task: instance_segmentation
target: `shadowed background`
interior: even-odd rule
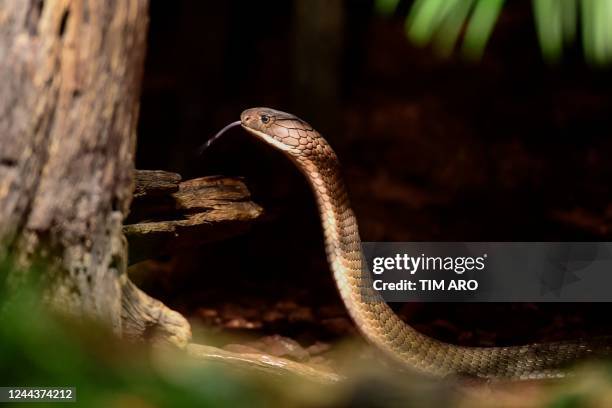
[[[480,63],[467,62],[457,54],[443,60],[428,48],[416,48],[405,36],[403,13],[411,2],[401,2],[395,15],[383,17],[375,12],[373,1],[280,1],[152,2],[148,52],[143,89],[136,168],[177,171],[185,178],[214,174],[243,176],[255,200],[267,211],[262,221],[247,235],[161,260],[151,267],[158,270],[141,284],[148,292],[197,320],[216,313],[226,323],[231,315],[255,323],[253,331],[293,336],[304,343],[351,333],[351,326],[336,293],[325,258],[317,212],[304,179],[282,155],[252,140],[243,130],[234,129],[198,158],[196,148],[250,106],[268,106],[299,115],[325,135],[340,157],[364,241],[571,241],[608,239],[612,211],[608,185],[612,171],[608,161],[612,142],[608,136],[612,103],[609,71],[588,67],[579,51],[570,49],[558,66],[544,63],[539,49],[529,1],[517,1],[505,6]],[[426,305],[394,305],[421,329],[442,339],[465,344],[513,344],[539,339],[557,339],[611,331],[602,317],[607,306],[586,304]],[[287,309],[285,318],[266,320],[266,311]]]

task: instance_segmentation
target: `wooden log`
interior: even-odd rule
[[[129,244],[129,263],[132,264],[146,259],[165,254],[170,254],[180,248],[195,247],[208,242],[222,240],[245,232],[263,213],[262,208],[250,200],[250,193],[242,181],[237,178],[214,176],[198,178],[181,182],[179,174],[160,171],[145,171],[137,170],[135,178],[136,182],[134,199],[130,214],[123,229]]]
[[[280,357],[273,356],[263,353],[237,353],[209,346],[191,343],[186,347],[186,351],[189,356],[208,362],[215,362],[224,364],[224,368],[234,368],[241,371],[248,370],[252,372],[261,373],[268,375],[281,376],[284,378],[288,376],[297,376],[304,379],[324,384],[334,384],[344,379],[344,377],[329,369],[324,368],[297,362]]]

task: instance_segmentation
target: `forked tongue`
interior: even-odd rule
[[[205,143],[198,149],[198,155],[202,155],[204,152],[206,150],[220,137],[227,131],[232,128],[241,125],[241,121],[238,120],[229,124],[222,129]]]

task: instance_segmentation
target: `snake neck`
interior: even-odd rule
[[[316,198],[323,231],[327,258],[341,297],[357,327],[368,340],[393,357],[397,357],[397,332],[391,328],[400,328],[405,333],[421,341],[436,341],[421,334],[402,321],[397,316],[372,287],[372,283],[369,273],[364,268],[365,259],[362,250],[357,220],[350,204],[346,187],[341,174],[341,170],[335,155],[328,154],[321,160],[315,161],[311,158],[296,158],[297,165],[307,178]],[[421,359],[417,349],[412,358],[416,367]]]
[[[330,151],[324,158],[316,161],[309,158],[300,157],[295,160],[299,168],[307,179],[314,193],[321,220],[325,242],[326,253],[333,270],[337,262],[346,263],[350,260],[352,268],[361,268],[361,256],[355,257],[361,254],[361,243],[356,218],[349,201],[347,190],[341,175],[341,170],[334,152]],[[354,262],[357,258],[359,263]]]
[[[442,342],[424,335],[400,319],[373,288],[370,274],[364,269],[365,259],[362,250],[357,221],[350,204],[347,192],[336,157],[330,149],[330,153],[318,158],[302,156],[292,158],[308,180],[315,195],[322,223],[328,261],[341,297],[356,326],[368,341],[404,366],[425,374],[442,377],[452,374],[462,373],[490,378],[502,377],[509,378],[537,378],[558,376],[558,370],[551,367],[570,356],[578,353],[572,344],[569,349],[554,345],[532,345],[521,347],[474,348],[462,347]],[[557,356],[561,349],[565,355]]]

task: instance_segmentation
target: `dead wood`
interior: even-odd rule
[[[251,201],[248,189],[240,179],[227,177],[215,176],[203,177],[181,182],[179,174],[160,171],[149,171],[137,170],[136,175],[136,192],[127,223],[123,228],[129,243],[129,256],[130,264],[161,255],[170,254],[180,248],[196,247],[208,242],[218,241],[246,232],[262,213],[261,207]]]

